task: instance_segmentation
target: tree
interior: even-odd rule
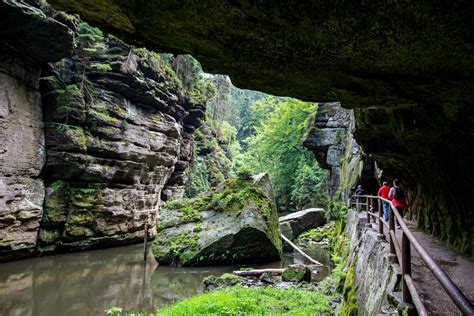
[[[270,97],[253,103],[251,107],[251,116],[248,121],[246,128],[252,130],[253,135],[248,137],[246,141],[248,151],[240,156],[241,161],[237,165],[241,167],[250,168],[254,173],[263,172],[268,172],[272,181],[277,201],[280,205],[295,206],[303,206],[317,200],[322,203],[326,194],[324,182],[326,177],[324,173],[317,165],[312,155],[302,145],[302,139],[306,126],[306,120],[316,111],[316,104],[303,102],[295,99]],[[321,193],[316,199],[316,190]]]

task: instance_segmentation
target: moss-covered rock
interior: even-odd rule
[[[204,265],[225,263],[269,261],[280,258],[282,249],[277,214],[268,176],[260,175],[249,180],[237,179],[229,180],[219,187],[197,198],[172,201],[161,212],[157,220],[157,236],[152,247],[154,256],[160,263],[184,265]]]
[[[311,272],[308,268],[307,266],[300,264],[293,264],[286,268],[281,277],[282,277],[282,281],[299,283],[300,282],[305,281],[309,282],[311,279]]]

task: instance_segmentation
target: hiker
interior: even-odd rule
[[[355,195],[365,195],[365,191],[362,186],[363,185],[358,185],[358,187],[355,192]]]
[[[385,199],[389,200],[389,194],[390,188],[387,181],[384,181],[383,184],[378,191],[378,193],[377,195]],[[382,200],[383,212],[384,220],[387,221],[388,221],[389,217],[389,205],[387,202],[383,201]]]
[[[357,196],[364,195],[365,195],[365,191],[362,187],[362,185],[358,185],[358,186],[355,192],[356,198],[356,206],[359,211],[360,207],[360,198]]]
[[[393,182],[393,186],[390,190],[388,196],[392,201],[392,202],[400,214],[403,219],[404,211],[404,210],[407,206],[405,195],[403,188],[401,186],[400,180],[396,179]],[[400,228],[400,225],[398,225],[397,228]]]

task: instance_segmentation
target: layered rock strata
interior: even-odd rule
[[[106,36],[102,42],[81,42],[73,57],[53,66],[42,80],[43,105],[45,110],[46,163],[41,174],[46,182],[45,208],[39,236],[40,251],[82,249],[113,244],[132,242],[144,236],[144,226],[148,225],[150,236],[154,237],[156,219],[162,195],[165,199],[182,195],[186,176],[186,170],[192,157],[192,135],[204,113],[204,107],[193,103],[184,96],[169,64],[163,57],[143,49],[134,49],[112,36]],[[82,24],[78,38],[84,37],[91,32]]]
[[[0,82],[0,250],[0,260],[28,256],[33,252],[37,242],[37,237],[43,212],[43,202],[45,193],[43,180],[39,176],[46,159],[43,117],[39,88],[40,64],[49,61],[54,61],[71,54],[73,46],[73,35],[69,28],[47,16],[40,10],[20,2],[10,1],[1,1],[0,6]]]
[[[0,81],[2,88],[0,95],[0,261],[15,259],[45,252],[79,250],[132,242],[144,236],[144,225],[148,223],[150,237],[155,234],[155,219],[162,200],[182,195],[187,177],[186,171],[193,156],[193,132],[200,124],[205,108],[185,96],[171,65],[172,56],[161,55],[142,49],[134,49],[121,41],[79,21],[74,17],[46,9],[48,16],[39,9],[21,1],[2,1],[1,6],[1,42]],[[73,53],[74,43],[78,44]]]

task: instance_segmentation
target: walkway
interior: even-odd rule
[[[427,234],[417,229],[415,223],[405,220],[405,222],[418,241],[452,280],[471,301],[474,302],[474,262],[463,256],[449,249],[435,237]],[[441,286],[419,256],[415,249],[412,248],[412,276],[421,298],[428,312],[432,315],[462,315]],[[401,244],[401,230],[397,230],[397,238]],[[366,218],[366,212],[360,212],[359,217]],[[378,226],[372,222],[372,229],[377,230]],[[385,228],[386,239],[388,240],[388,232]],[[389,251],[389,245],[387,241],[387,251]]]

